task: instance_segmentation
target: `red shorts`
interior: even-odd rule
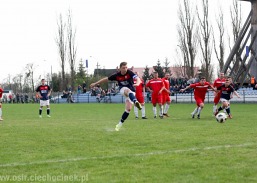
[[[156,94],[158,95],[152,95],[151,101],[153,105],[158,104],[156,103],[161,104],[164,102],[162,102],[163,100],[163,96],[160,94]]]
[[[195,99],[197,106],[200,106],[201,103],[204,103],[204,99],[206,98],[195,97]]]
[[[219,103],[221,95],[221,92],[216,93],[216,96],[214,98],[214,104],[217,105]]]
[[[137,99],[139,103],[143,104],[144,103],[144,99],[143,95],[136,95],[136,99]]]
[[[163,102],[162,100],[163,104],[167,102],[171,102],[171,100],[169,94],[163,94]]]

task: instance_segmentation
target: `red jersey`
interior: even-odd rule
[[[226,79],[224,78],[222,79],[218,78],[214,81],[213,86],[214,87],[216,87],[217,88],[223,85],[224,84]]]
[[[1,87],[0,89],[0,100],[2,97],[3,93],[3,89]]]
[[[139,85],[140,86],[135,87],[136,91],[135,90],[136,96],[139,96],[143,94],[144,82],[140,77],[140,81],[141,81]],[[134,85],[136,82],[136,80],[134,80]]]
[[[162,80],[166,89],[169,91],[170,89],[170,84],[168,79],[166,78],[162,78]],[[169,93],[165,90],[163,90],[163,94],[168,94],[169,96]]]
[[[196,97],[205,98],[206,93],[209,87],[210,87],[210,83],[209,82],[205,82],[203,85],[199,83],[191,84],[190,85],[191,88],[194,88],[194,96]]]
[[[146,87],[150,87],[153,92],[152,94],[154,95],[158,95],[159,91],[163,88],[161,87],[164,87],[164,84],[161,78],[156,78],[158,79],[151,79],[146,85]]]

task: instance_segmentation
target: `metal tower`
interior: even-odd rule
[[[239,36],[234,45],[229,55],[223,68],[222,72],[227,73],[231,76],[235,82],[239,83],[240,87],[242,86],[248,75],[249,79],[253,75],[256,79],[257,77],[257,23],[257,0],[239,0],[242,1],[246,1],[251,2],[252,6],[251,10],[240,32]],[[249,55],[245,52],[246,48],[249,50]]]

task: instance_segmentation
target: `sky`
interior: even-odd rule
[[[156,64],[158,59],[163,63],[166,57],[173,66],[178,43],[177,34],[178,4],[183,0],[7,0],[9,1],[0,0],[0,82],[6,81],[9,76],[13,77],[19,74],[23,74],[27,64],[32,63],[35,67],[34,73],[43,77],[48,73],[53,72],[60,72],[60,61],[55,40],[57,33],[57,20],[59,15],[62,14],[65,21],[69,8],[72,12],[73,25],[76,29],[76,38],[75,43],[77,47],[76,63],[78,64],[80,60],[88,60],[89,65],[88,72],[92,73],[98,63],[100,68],[104,68],[108,69],[115,68],[123,61],[127,61],[129,67],[151,67]],[[229,21],[230,14],[230,10],[233,0],[220,0],[214,1],[210,0],[210,14],[213,19],[217,15],[220,8],[224,11],[226,20]],[[243,23],[250,10],[251,6],[249,2],[240,1],[242,7]],[[192,0],[192,3],[200,4],[201,0]],[[201,63],[196,63],[198,67]]]

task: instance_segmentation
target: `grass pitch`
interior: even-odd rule
[[[148,120],[136,119],[132,111],[130,115],[119,132],[114,131],[115,126],[118,122],[124,110],[124,104],[51,104],[51,118],[46,118],[46,108],[43,109],[43,119],[38,118],[38,104],[7,104],[3,106],[4,121],[0,123],[1,146],[0,151],[0,182],[123,182],[161,182],[177,182],[181,183],[192,182],[200,183],[204,182],[213,183],[222,182],[226,183],[257,182],[257,113],[256,104],[232,104],[231,109],[234,118],[222,124],[218,123],[212,115],[212,105],[206,105],[201,115],[201,119],[191,119],[190,114],[195,108],[195,104],[171,104],[169,113],[172,117],[161,119],[153,119],[152,105],[146,104],[146,113]]]

